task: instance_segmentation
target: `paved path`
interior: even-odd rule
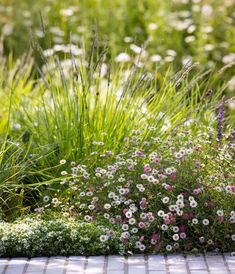
[[[121,256],[101,256],[85,257],[81,256],[61,257],[36,257],[31,259],[23,258],[14,258],[10,259],[0,258],[0,274],[235,274],[235,257],[232,257],[228,254],[220,255],[216,255],[208,253],[205,256],[201,255],[196,256],[192,255],[185,257],[181,255],[171,255],[164,257],[163,255],[135,256],[125,258]]]

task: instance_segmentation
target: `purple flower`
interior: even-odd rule
[[[225,115],[224,100],[224,96],[221,101],[220,105],[217,110],[217,137],[219,141],[221,141],[223,137],[223,128]]]

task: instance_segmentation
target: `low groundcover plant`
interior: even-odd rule
[[[223,142],[218,145],[212,129],[208,128],[206,134],[204,130],[193,138],[189,130],[185,130],[176,136],[162,140],[157,137],[152,137],[140,147],[141,131],[133,130],[132,135],[125,138],[126,148],[122,153],[115,155],[110,151],[100,155],[95,167],[89,168],[81,163],[71,162],[70,170],[65,169],[61,172],[62,176],[60,183],[52,185],[44,197],[40,207],[36,208],[36,216],[33,220],[29,217],[10,226],[6,223],[1,223],[1,255],[20,254],[30,256],[36,255],[71,254],[105,254],[117,253],[122,254],[172,252],[225,251],[233,252],[235,239],[234,226],[235,221],[234,200],[235,187],[234,182],[234,160],[235,146],[231,135],[224,136]],[[51,212],[57,212],[55,217],[49,218]],[[66,166],[66,160],[61,160],[59,164]],[[149,130],[156,130],[151,126]]]

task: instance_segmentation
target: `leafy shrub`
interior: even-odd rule
[[[90,255],[107,254],[115,251],[113,242],[108,245],[99,242],[100,234],[105,232],[105,228],[99,225],[80,222],[81,221],[72,221],[57,215],[45,220],[36,218],[30,214],[27,218],[18,220],[13,223],[0,222],[0,256],[26,256],[30,257],[35,256],[66,255]]]

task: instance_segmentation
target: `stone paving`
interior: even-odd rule
[[[27,258],[14,258],[10,259],[4,258],[0,258],[0,274],[235,274],[235,257],[233,257],[229,254],[217,255],[208,253],[205,255],[190,255],[185,257],[182,255],[170,255],[166,256],[160,255],[153,255],[145,256],[137,255],[126,258],[121,256],[95,256],[87,257],[81,256],[59,257],[37,257],[29,259]]]

